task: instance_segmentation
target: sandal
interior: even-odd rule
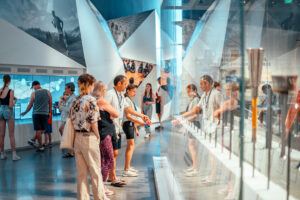
[[[69,153],[67,153],[63,155],[63,158],[70,158],[75,156]]]
[[[126,185],[126,180],[123,179],[117,179],[117,182],[123,183],[123,185]],[[108,179],[107,182],[112,182],[113,181]],[[124,184],[125,183],[125,184]]]
[[[122,182],[117,182],[113,183],[112,181],[111,186],[118,187],[122,187],[124,186],[120,183]]]

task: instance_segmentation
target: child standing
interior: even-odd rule
[[[52,134],[51,136],[52,132],[52,113],[50,113],[47,126],[45,131],[44,134],[45,137],[44,148],[52,148]],[[48,142],[49,140],[49,144]]]

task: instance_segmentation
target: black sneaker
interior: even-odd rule
[[[43,144],[44,149],[48,148],[48,145],[47,144]]]
[[[37,147],[37,152],[44,152],[45,148],[43,147],[39,147],[38,149]]]
[[[50,143],[46,146],[48,146],[48,148],[52,148],[52,143]]]
[[[35,147],[35,141],[34,141],[31,139],[29,139],[28,142],[28,144],[34,147]]]

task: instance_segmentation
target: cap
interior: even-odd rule
[[[33,88],[33,86],[38,85],[40,85],[39,81],[33,81],[32,84],[31,88]]]

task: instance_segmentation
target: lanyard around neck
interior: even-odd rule
[[[208,108],[208,104],[210,97],[211,93],[213,89],[211,89],[208,95],[208,99],[207,97],[206,99],[207,96],[205,96],[205,105],[206,109]]]
[[[121,110],[122,105],[121,107],[122,96],[121,95],[119,96],[117,91],[114,87],[114,90],[117,96],[118,100],[118,102]]]
[[[137,111],[137,108],[135,104],[132,100],[132,99],[128,97],[132,103],[134,107],[135,111]]]

